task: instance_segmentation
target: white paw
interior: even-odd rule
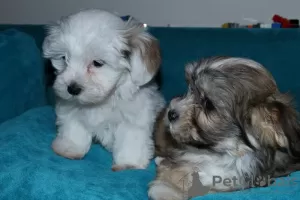
[[[77,145],[72,141],[58,136],[53,142],[52,144],[52,148],[56,154],[57,154],[63,157],[71,159],[79,159],[83,158],[89,149],[90,148],[83,148]]]
[[[140,155],[134,154],[130,152],[126,151],[126,149],[124,149],[122,150],[117,152],[113,152],[114,160],[113,166],[118,166],[117,168],[129,169],[132,168],[139,169],[143,169],[147,168],[148,164],[149,164],[150,160],[146,155]],[[119,170],[113,170],[116,171],[121,171]]]
[[[122,156],[121,158],[120,154],[116,155],[118,156],[114,155],[114,162],[112,168],[113,171],[119,171],[129,169],[146,169],[148,165],[149,161],[147,160],[143,160],[137,159],[134,157],[128,157]]]

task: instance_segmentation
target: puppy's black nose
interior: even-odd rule
[[[178,119],[179,118],[179,114],[173,109],[171,110],[169,110],[168,114],[168,118],[170,122],[172,122]]]
[[[82,89],[79,85],[75,83],[71,83],[68,87],[67,90],[69,94],[74,95],[75,95],[75,96],[80,94],[82,90]]]

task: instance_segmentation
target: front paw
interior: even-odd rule
[[[64,138],[58,137],[52,142],[52,148],[55,153],[63,157],[70,159],[82,159],[86,153],[88,151],[85,149],[83,149],[79,147],[75,143],[70,140]]]
[[[116,152],[113,152],[113,158],[114,156],[112,170],[115,171],[119,171],[129,169],[146,169],[150,161],[150,160],[147,156],[143,155],[136,154],[129,152],[126,151],[126,149],[122,150],[120,150]]]

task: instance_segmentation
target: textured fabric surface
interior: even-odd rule
[[[250,58],[262,63],[273,75],[276,80],[279,87],[282,92],[290,92],[296,99],[298,105],[300,105],[300,83],[299,79],[300,69],[300,65],[297,60],[300,56],[300,29],[229,29],[207,28],[150,28],[150,32],[159,40],[162,54],[162,68],[160,77],[161,83],[161,89],[168,102],[174,96],[183,94],[186,90],[186,85],[184,77],[184,65],[189,62],[201,59],[202,58],[212,56],[236,56]]]
[[[56,199],[61,200],[79,200],[143,200],[147,199],[147,185],[155,176],[155,166],[153,160],[147,170],[130,170],[119,172],[111,172],[112,157],[110,153],[103,149],[100,145],[94,144],[85,158],[81,160],[70,160],[56,155],[50,147],[51,143],[55,136],[55,114],[52,107],[41,107],[32,109],[17,117],[1,124],[0,127],[0,156],[1,169],[0,178],[0,200],[7,200],[31,199],[48,200]],[[300,199],[300,173],[296,172],[290,177],[280,181],[277,185],[266,188],[259,188],[237,192],[208,195],[194,198],[195,200],[202,199],[208,200],[215,199],[251,199],[261,200],[270,199],[274,200],[293,199],[297,200]]]
[[[37,107],[45,104],[46,102],[45,93],[44,70],[41,53],[37,47],[33,38],[26,34],[15,30],[7,30],[0,33],[0,95],[1,93],[0,102],[0,123],[6,120],[16,116],[31,108]]]
[[[0,125],[0,156],[0,200],[36,199],[43,200],[47,199],[51,200],[55,199],[60,200],[92,200],[96,199],[107,200],[130,200],[147,199],[147,184],[154,178],[155,172],[153,161],[147,170],[129,170],[121,172],[111,172],[112,157],[110,153],[104,150],[101,146],[96,144],[92,146],[91,150],[83,160],[70,160],[56,155],[50,147],[52,141],[55,136],[55,115],[52,107],[40,107],[28,111],[23,114]]]

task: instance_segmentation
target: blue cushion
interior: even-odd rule
[[[40,51],[36,45],[34,39],[30,36],[22,32],[11,29],[6,31],[0,32],[0,78],[1,82],[0,87],[0,92],[1,96],[0,101],[0,123],[16,116],[31,108],[45,105],[46,101],[45,95],[44,72],[43,62]]]
[[[168,102],[172,97],[183,94],[186,90],[186,85],[184,77],[184,65],[189,62],[201,59],[206,57],[219,55],[222,56],[234,56],[250,58],[262,63],[273,75],[276,80],[279,87],[282,92],[289,92],[295,97],[297,106],[300,106],[300,83],[299,79],[300,69],[300,65],[297,60],[300,56],[300,29],[232,29],[210,28],[159,28],[155,27],[148,30],[159,39],[162,55],[161,82],[161,90]]]
[[[41,199],[86,200],[101,199],[128,200],[147,199],[147,185],[155,176],[155,166],[153,161],[147,170],[131,170],[116,172],[111,172],[112,158],[110,153],[103,149],[100,145],[94,144],[86,157],[82,160],[72,160],[66,159],[55,154],[50,147],[51,143],[55,136],[55,115],[54,110],[50,107],[41,107],[30,110],[15,118],[5,122],[0,125],[0,150],[1,154],[0,159],[0,200],[27,199]]]

